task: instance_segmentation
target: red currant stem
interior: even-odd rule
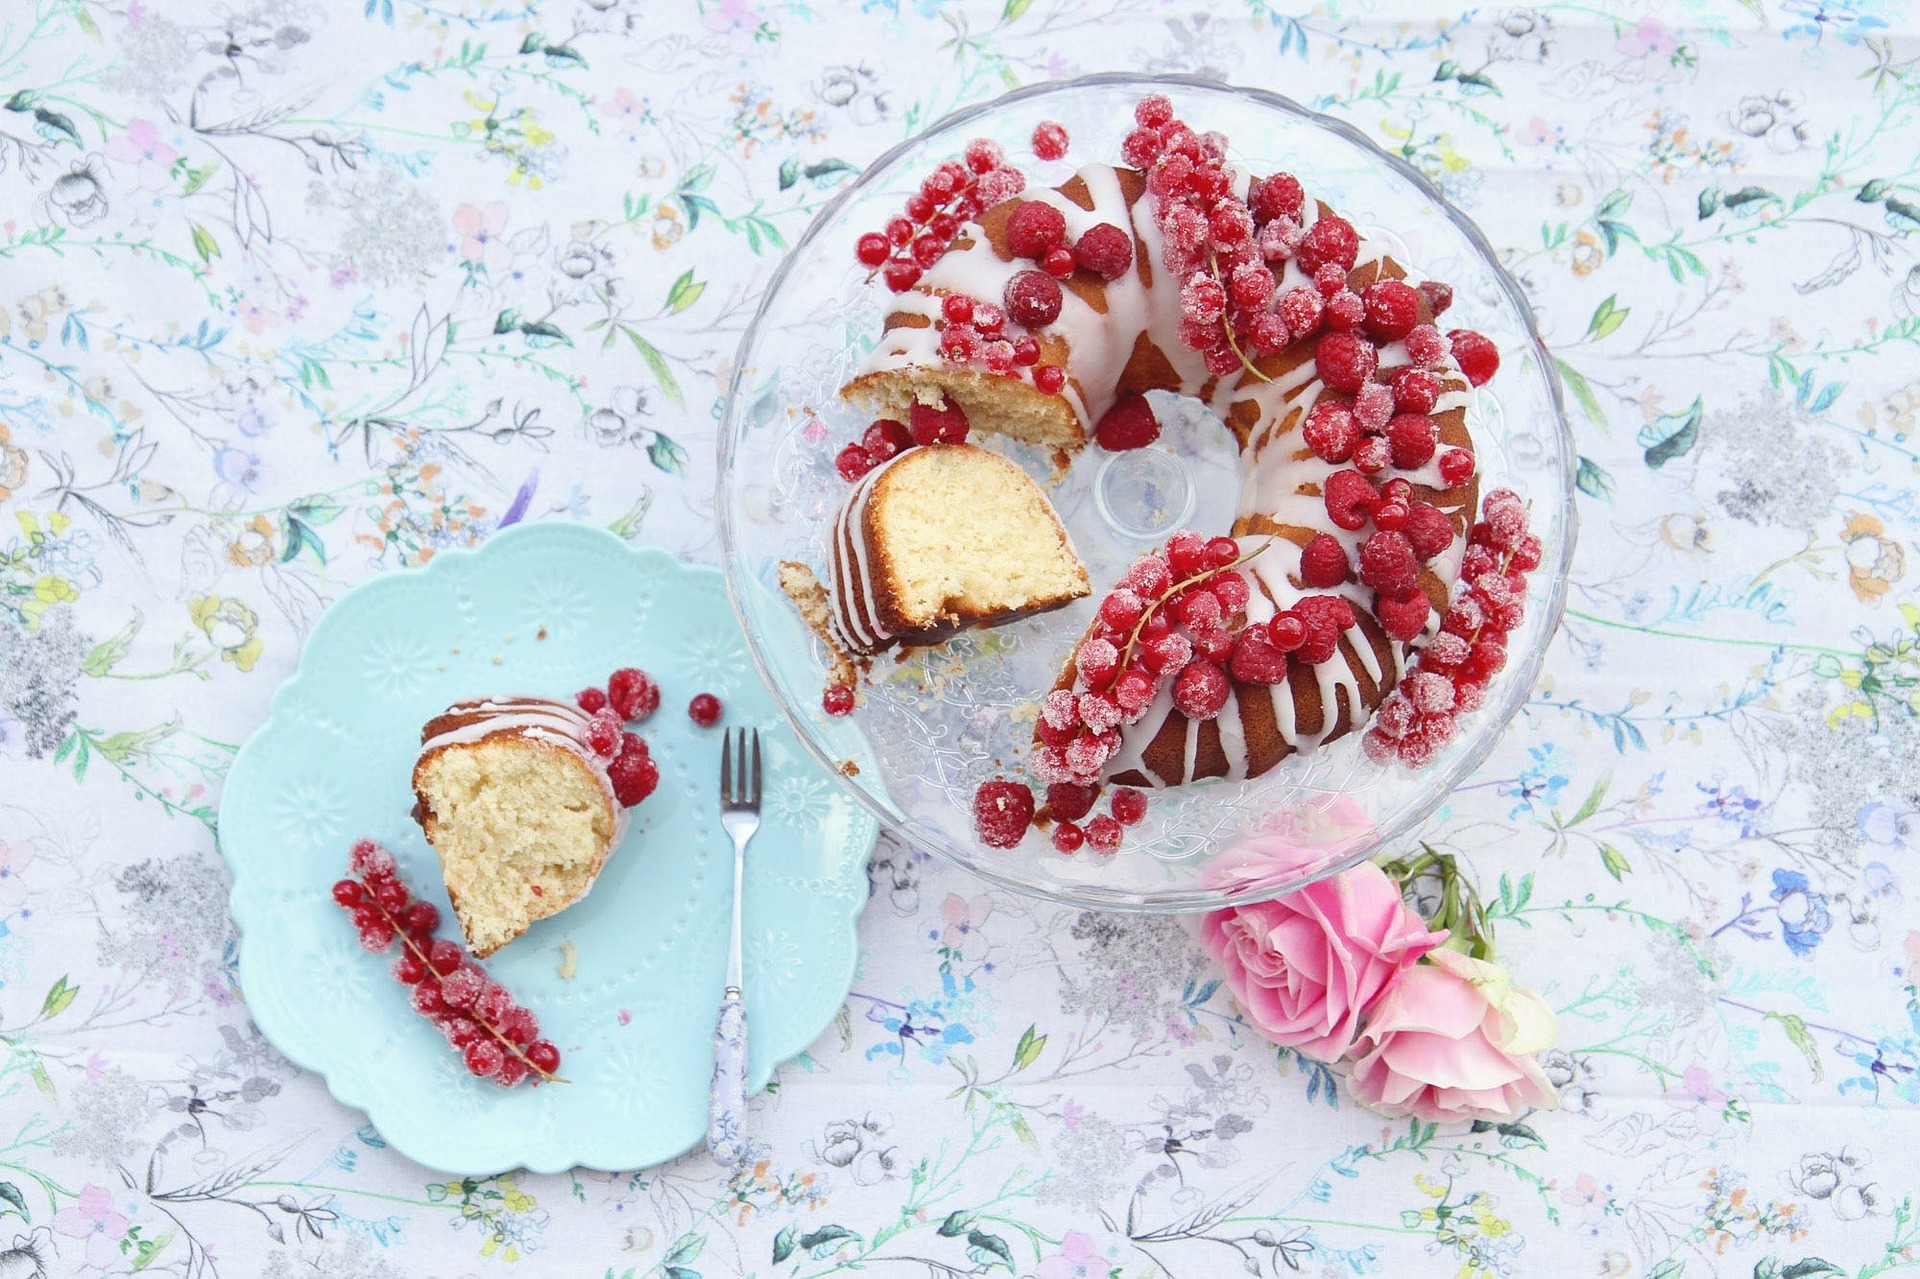
[[[1272,379],[1257,369],[1242,350],[1236,340],[1231,322],[1230,309],[1223,309],[1221,323],[1226,341],[1244,369],[1249,373],[1263,382],[1271,384]],[[1218,267],[1217,257],[1213,249],[1208,248],[1209,271],[1212,277],[1226,292],[1226,286]]]
[[[1228,564],[1191,575],[1187,578],[1171,584],[1164,593],[1146,604],[1140,617],[1131,631],[1121,652],[1119,668],[1124,669],[1148,620],[1159,608],[1186,588],[1224,572],[1233,571],[1269,549],[1278,538],[1279,534],[1270,534],[1260,547],[1244,554]]]
[[[969,174],[968,179],[955,187],[954,191],[930,213],[927,220],[916,225],[924,227],[931,223],[932,218],[948,211],[949,206],[957,203],[960,198],[967,194],[977,185],[978,175]],[[912,261],[908,251],[913,241],[911,237],[906,245],[893,246],[888,259],[878,266],[870,269],[862,282],[867,285],[892,262],[896,260]]]
[[[433,980],[437,985],[443,980],[428,960],[427,955],[396,918],[368,891],[366,897],[385,918],[395,935],[407,949],[424,967],[427,975],[421,980]],[[477,1009],[467,1010],[469,1017],[487,1033],[497,1040],[503,1049],[521,1060],[530,1071],[540,1076],[544,1082],[567,1083],[571,1081],[541,1069],[528,1058],[521,1048],[505,1037],[489,1022],[479,1014]]]

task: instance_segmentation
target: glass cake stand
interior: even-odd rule
[[[893,837],[1017,891],[1101,909],[1193,911],[1278,896],[1390,845],[1430,813],[1484,758],[1530,691],[1563,608],[1575,533],[1575,456],[1558,383],[1528,304],[1479,231],[1417,172],[1348,126],[1274,94],[1191,78],[1105,75],[1029,88],[953,114],[885,154],[820,213],[778,269],[737,353],[722,428],[718,496],[726,580],[755,664],[799,736]],[[1151,793],[1148,813],[1115,855],[1059,855],[1038,829],[1011,851],[984,846],[973,832],[972,795],[982,781],[1022,773],[1038,702],[1088,623],[1098,598],[1128,564],[1179,526],[1224,534],[1237,492],[1235,451],[1227,430],[1194,402],[1156,396],[1164,431],[1152,448],[1113,455],[1091,447],[1057,480],[1047,456],[994,435],[974,439],[1019,461],[1049,492],[1091,575],[1096,594],[1065,609],[1002,628],[974,631],[901,660],[881,655],[857,711],[841,720],[822,711],[828,657],[777,586],[780,560],[804,561],[825,576],[827,530],[848,486],[834,473],[833,454],[867,425],[836,393],[876,341],[889,294],[855,262],[856,237],[883,224],[933,167],[982,134],[1000,142],[1034,187],[1056,184],[1082,163],[1116,162],[1138,97],[1166,93],[1183,120],[1228,136],[1231,163],[1259,175],[1283,167],[1393,253],[1416,277],[1447,280],[1456,290],[1448,325],[1478,329],[1499,344],[1503,365],[1468,412],[1486,487],[1509,485],[1528,498],[1545,556],[1531,583],[1525,621],[1509,638],[1509,660],[1445,753],[1419,773],[1367,761],[1356,733],[1248,782],[1213,781]],[[1061,121],[1073,139],[1065,161],[1034,162],[1028,143],[1036,123]]]

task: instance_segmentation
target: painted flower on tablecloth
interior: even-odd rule
[[[1733,128],[1747,137],[1763,141],[1776,153],[1784,154],[1801,149],[1807,144],[1810,134],[1809,126],[1800,118],[1802,103],[1798,95],[1790,90],[1783,90],[1775,94],[1751,95],[1742,98],[1730,117]]]
[[[510,212],[510,206],[505,201],[493,201],[482,207],[463,202],[452,215],[453,228],[461,237],[459,253],[466,262],[496,273],[504,270],[510,261],[511,255],[504,231]]]
[[[1599,237],[1590,231],[1582,229],[1574,237],[1570,248],[1571,268],[1575,276],[1584,276],[1592,273],[1605,263],[1606,255]]]
[[[1804,1155],[1788,1179],[1796,1190],[1814,1200],[1827,1202],[1840,1220],[1859,1220],[1882,1208],[1879,1187],[1865,1177],[1865,1170],[1871,1162],[1870,1152],[1844,1146],[1839,1152],[1823,1152]]]
[[[105,148],[108,156],[119,162],[135,166],[137,184],[145,190],[160,191],[170,185],[170,167],[179,152],[160,138],[158,127],[151,121],[135,117],[129,123],[127,132],[108,141]]]
[[[1797,36],[1810,36],[1817,42],[1834,33],[1847,44],[1856,45],[1865,37],[1888,26],[1887,20],[1876,13],[1882,6],[1876,0],[1848,3],[1844,0],[1784,0],[1782,8],[1785,13],[1806,19],[1783,28],[1782,38],[1791,39]]]
[[[118,1243],[130,1224],[130,1218],[114,1210],[111,1192],[105,1187],[89,1184],[80,1191],[77,1204],[61,1210],[52,1219],[52,1228],[62,1235],[85,1240],[88,1265],[102,1271],[119,1260]]]
[[[1728,787],[1718,784],[1711,786],[1697,782],[1695,787],[1707,797],[1701,804],[1702,813],[1737,827],[1742,839],[1753,838],[1766,832],[1765,818],[1769,806],[1766,801],[1750,795],[1739,785]]]
[[[26,905],[29,896],[23,877],[23,871],[35,855],[36,847],[31,840],[18,840],[11,843],[0,839],[0,937],[5,936],[8,930],[4,917],[9,915],[17,908],[24,908],[24,913],[31,914],[31,907]]]
[[[251,493],[259,491],[265,479],[265,472],[261,457],[257,453],[230,446],[215,451],[212,461],[216,475],[223,481],[245,492]]]
[[[656,208],[651,227],[651,243],[656,250],[664,250],[679,240],[684,232],[680,214],[676,205],[669,201],[662,201]]]
[[[274,530],[264,516],[256,515],[229,541],[227,548],[227,560],[236,567],[257,567],[270,561],[274,553]]]
[[[28,476],[29,464],[28,454],[11,442],[11,431],[8,425],[0,422],[0,502],[5,502],[13,496],[13,491],[24,484]]]
[[[1498,788],[1499,794],[1513,796],[1517,801],[1509,813],[1509,818],[1517,818],[1524,814],[1548,811],[1556,804],[1569,781],[1566,771],[1571,763],[1560,751],[1556,744],[1550,743],[1544,746],[1528,748],[1532,761],[1511,783],[1501,783]]]
[[[963,949],[970,935],[974,933],[992,912],[993,904],[990,895],[982,894],[969,899],[950,892],[941,906],[941,917],[945,931],[934,934],[944,947],[955,950]]]
[[[846,1170],[856,1185],[873,1186],[901,1175],[897,1147],[884,1141],[890,1125],[884,1120],[869,1115],[858,1120],[839,1120],[827,1124],[822,1140],[812,1148],[816,1158],[829,1167]]]
[[[189,614],[194,625],[201,629],[220,654],[222,659],[244,672],[251,670],[263,650],[263,644],[257,634],[258,616],[252,608],[241,600],[211,595],[194,596],[189,605]]]
[[[1776,869],[1773,873],[1774,887],[1769,896],[1778,904],[1777,911],[1782,931],[1782,939],[1793,953],[1802,957],[1810,956],[1833,924],[1826,895],[1813,890],[1806,875],[1798,871]]]
[[[1887,537],[1884,522],[1876,517],[1855,511],[1850,512],[1842,532],[1849,575],[1849,586],[1862,603],[1877,604],[1905,574],[1905,549],[1896,541]]]
[[[90,156],[85,160],[74,164],[67,173],[56,179],[48,191],[49,202],[75,227],[90,225],[106,217],[109,207],[103,184],[103,164],[99,156]]]
[[[1067,1231],[1062,1241],[1060,1251],[1041,1260],[1035,1272],[1036,1279],[1106,1279],[1113,1268],[1112,1264],[1098,1249],[1092,1237],[1084,1231]]]
[[[1678,41],[1660,20],[1651,16],[1643,17],[1635,28],[1621,36],[1616,46],[1621,53],[1633,58],[1666,58],[1673,54],[1678,47]]]

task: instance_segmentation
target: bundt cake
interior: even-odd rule
[[[1473,390],[1496,371],[1498,352],[1481,334],[1436,328],[1452,292],[1439,282],[1409,283],[1405,268],[1285,172],[1254,179],[1226,161],[1226,139],[1185,126],[1164,97],[1141,100],[1119,164],[1087,164],[1059,186],[1029,193],[992,141],[972,142],[963,160],[941,165],[885,230],[861,237],[855,254],[896,293],[876,345],[841,393],[879,419],[837,458],[841,475],[858,481],[844,503],[831,554],[836,564],[885,554],[860,510],[867,466],[912,482],[900,465],[928,442],[995,433],[1070,455],[1093,441],[1115,449],[1147,445],[1158,433],[1146,391],[1195,396],[1221,420],[1240,448],[1242,481],[1237,510],[1220,537],[1184,533],[1134,566],[1108,594],[1045,699],[1027,768],[1045,784],[1170,786],[1210,777],[1245,779],[1365,725],[1448,620],[1479,501],[1478,469],[1464,415]],[[1524,511],[1488,586],[1517,617]],[[826,600],[844,632],[886,639],[852,615],[858,593]]]
[[[628,817],[609,772],[609,762],[621,749],[617,726],[612,750],[597,752],[590,740],[595,718],[571,704],[533,696],[457,702],[426,723],[411,780],[416,798],[414,817],[438,855],[448,895],[469,951],[483,958],[524,932],[535,921],[552,915],[583,898],[627,829]]]

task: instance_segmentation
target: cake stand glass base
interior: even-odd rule
[[[1106,523],[1120,536],[1144,542],[1157,542],[1187,524],[1196,507],[1197,491],[1188,461],[1162,449],[1149,447],[1114,453],[1104,459],[1094,486],[1095,507]]]

